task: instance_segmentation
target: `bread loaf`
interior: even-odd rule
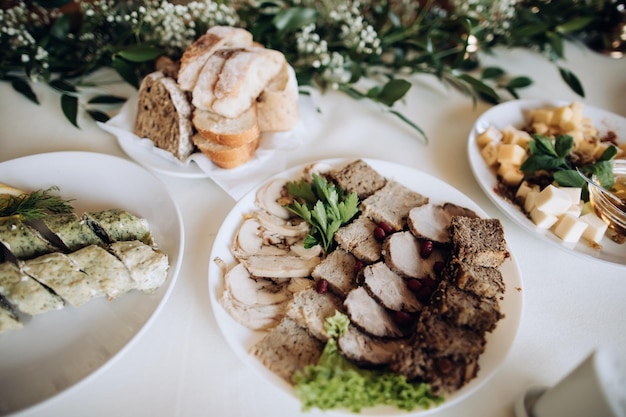
[[[218,50],[222,48],[228,48],[247,47],[252,45],[252,34],[244,29],[226,26],[215,26],[210,29],[185,50],[181,58],[180,67],[177,80],[181,88],[186,91],[192,91],[198,79],[200,73],[209,58]]]
[[[242,145],[233,147],[222,145],[206,138],[199,134],[194,134],[193,141],[203,154],[207,156],[211,161],[221,168],[230,169],[235,168],[250,160],[255,153],[259,143],[260,138],[258,137],[250,142]]]
[[[296,126],[299,121],[298,100],[298,87],[295,74],[286,62],[279,73],[268,83],[266,87],[257,98],[257,109],[259,128],[264,132],[275,132],[292,130]]]
[[[191,122],[191,107],[185,94],[178,86],[175,80],[164,76],[162,72],[158,71],[145,76],[139,89],[137,117],[135,121],[134,132],[138,137],[150,139],[156,147],[163,149],[171,153],[183,162],[194,150],[194,145],[192,140],[193,130]]]
[[[259,126],[257,122],[257,117],[256,106],[252,106],[237,118],[226,118],[210,111],[203,110],[196,108],[193,113],[192,122],[199,134],[205,138],[225,146],[234,147],[240,146],[259,138],[260,134]]]

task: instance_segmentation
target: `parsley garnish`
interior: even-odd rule
[[[307,249],[320,243],[326,254],[334,247],[334,234],[341,226],[349,222],[358,212],[359,200],[357,194],[353,192],[346,195],[335,183],[329,183],[325,178],[313,173],[311,183],[304,180],[287,182],[287,191],[295,198],[294,203],[285,207],[291,212],[308,222],[312,227],[311,233],[305,238],[304,245]]]
[[[73,210],[72,206],[68,203],[72,200],[64,200],[59,197],[52,194],[53,191],[58,191],[59,187],[53,186],[44,190],[38,190],[18,196],[12,196],[0,197],[0,217],[18,216],[23,220],[32,220],[42,218],[52,213],[67,213]]]
[[[549,136],[533,134],[533,140],[529,144],[530,155],[521,166],[521,170],[526,173],[531,173],[539,171],[548,171],[553,177],[556,183],[562,187],[577,187],[584,189],[583,200],[588,200],[587,185],[577,172],[569,156],[574,146],[574,139],[569,135],[558,135],[553,142]],[[585,165],[579,167],[580,171],[589,177],[595,176],[603,187],[610,189],[613,185],[615,180],[612,172],[611,161],[617,153],[617,148],[610,145],[594,163]]]

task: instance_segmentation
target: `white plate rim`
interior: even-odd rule
[[[172,240],[173,245],[163,245],[163,236],[154,236],[160,248],[166,247],[170,249],[167,253],[171,261],[166,284],[157,291],[159,299],[150,314],[131,337],[114,353],[99,364],[95,368],[53,394],[29,404],[24,404],[13,410],[8,410],[9,413],[30,411],[43,409],[51,403],[69,395],[79,387],[96,378],[115,363],[122,356],[131,349],[156,320],[173,290],[181,268],[184,249],[184,226],[181,213],[176,203],[171,197],[164,183],[155,175],[145,168],[133,162],[123,158],[106,154],[82,151],[59,151],[54,152],[34,154],[0,162],[0,176],[2,171],[12,167],[36,163],[49,163],[53,161],[63,164],[63,171],[67,172],[73,169],[73,163],[78,162],[108,165],[124,170],[124,174],[130,174],[126,181],[137,176],[141,176],[143,181],[147,181],[162,192],[161,201],[168,205],[167,212],[175,217],[170,219],[175,235]],[[53,178],[46,178],[44,187],[55,186]],[[17,181],[13,184],[19,187],[22,183],[31,183],[30,179],[22,182]],[[63,186],[60,184],[60,194],[63,195]],[[123,207],[130,211],[134,211],[132,207]],[[154,219],[147,218],[150,223]]]
[[[242,362],[262,378],[268,381],[293,401],[299,402],[291,386],[268,370],[247,352],[248,348],[262,336],[261,332],[250,331],[232,319],[219,303],[218,296],[221,290],[222,272],[214,260],[219,257],[230,266],[234,260],[229,251],[229,245],[240,222],[244,213],[253,209],[256,190],[268,182],[263,182],[240,200],[227,215],[215,238],[209,262],[208,275],[208,283],[212,310],[219,328],[230,347]],[[523,313],[523,291],[521,271],[513,253],[501,267],[505,276],[506,292],[502,307],[506,316],[499,324],[494,332],[487,335],[487,351],[490,355],[483,354],[479,362],[481,369],[478,376],[460,390],[452,395],[440,406],[429,409],[406,412],[389,407],[377,407],[362,410],[359,415],[395,415],[420,417],[438,412],[462,400],[475,391],[490,379],[507,356],[516,338]],[[415,183],[429,182],[428,188],[454,194],[450,198],[446,196],[428,196],[434,202],[451,201],[475,210],[480,216],[488,216],[479,206],[463,193],[450,185],[430,175],[412,168],[391,162],[366,158],[361,158],[388,178],[393,178],[418,192],[425,187],[415,186]],[[336,158],[309,162],[292,168],[267,180],[278,177],[293,178],[306,166],[316,163],[338,166],[356,158]],[[329,409],[328,413],[343,415],[355,415],[347,411]],[[406,182],[415,181],[411,185]]]
[[[480,187],[493,203],[508,217],[528,233],[571,254],[580,254],[592,260],[620,267],[626,267],[626,256],[619,256],[606,252],[606,248],[623,251],[623,245],[619,245],[604,237],[602,241],[603,249],[599,250],[592,248],[582,241],[574,244],[564,242],[551,232],[537,227],[520,209],[501,197],[494,191],[497,184],[496,177],[483,159],[476,141],[477,136],[491,125],[499,129],[509,126],[519,127],[524,123],[526,113],[531,109],[549,106],[563,106],[571,104],[573,100],[531,99],[520,99],[501,103],[487,110],[476,120],[469,135],[467,150],[468,158],[472,172]],[[584,104],[583,111],[584,115],[591,118],[597,128],[602,132],[609,130],[615,131],[618,138],[626,138],[626,118],[602,109]]]

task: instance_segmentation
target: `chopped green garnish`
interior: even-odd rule
[[[312,226],[312,230],[305,240],[303,245],[307,248],[320,244],[327,253],[334,247],[334,234],[341,226],[349,222],[359,211],[358,207],[359,203],[358,196],[353,192],[346,195],[337,185],[330,183],[324,178],[316,174],[312,174],[312,182],[303,181],[287,183],[287,191],[297,200],[285,207],[291,212],[308,222]]]
[[[444,402],[444,397],[433,395],[429,384],[408,382],[404,376],[384,371],[360,369],[343,357],[337,347],[337,338],[346,331],[350,321],[348,317],[336,311],[335,315],[326,319],[325,328],[330,337],[317,364],[306,367],[303,372],[298,372],[294,375],[295,389],[296,393],[302,402],[303,410],[318,408],[322,410],[339,409],[347,409],[353,412],[359,412],[364,408],[380,405],[387,405],[394,406],[402,410],[410,411],[418,407],[426,409]]]
[[[552,141],[548,136],[533,134],[533,141],[529,142],[530,155],[519,168],[526,173],[531,173],[539,171],[549,171],[558,185],[564,187],[576,187],[584,189],[583,198],[584,202],[588,200],[587,184],[577,173],[574,165],[569,158],[570,153],[574,147],[574,139],[568,135],[559,135]],[[609,146],[594,163],[578,167],[582,172],[589,177],[595,176],[604,188],[610,189],[614,183],[614,178],[610,161],[615,157],[618,149],[614,146]]]
[[[73,209],[69,202],[72,200],[65,200],[51,193],[60,189],[56,185],[44,190],[38,190],[17,196],[10,195],[0,198],[0,217],[18,216],[23,220],[30,220],[39,219],[53,213],[70,213]]]

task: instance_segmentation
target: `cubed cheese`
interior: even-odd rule
[[[535,201],[536,208],[544,212],[557,216],[559,216],[566,212],[572,203],[569,195],[557,187],[550,184],[539,193]]]
[[[516,199],[523,202],[528,194],[530,192],[534,190],[539,191],[539,186],[537,185],[531,184],[527,182],[529,181],[523,181],[518,188],[515,195]]]
[[[497,173],[498,175],[505,184],[511,186],[516,186],[522,181],[524,177],[524,173],[520,170],[518,165],[515,164],[501,163],[498,168]]]
[[[517,144],[500,144],[498,151],[498,155],[497,159],[499,163],[504,164],[510,164],[520,166],[526,157],[526,152],[524,148]]]
[[[540,109],[534,109],[530,111],[530,120],[534,123],[542,123],[548,125],[552,123],[554,113],[552,109],[546,108]]]
[[[559,126],[560,127],[567,123],[571,121],[574,116],[573,110],[568,106],[563,106],[555,109],[553,117],[551,124],[555,126]]]
[[[489,126],[486,130],[477,136],[476,141],[479,147],[483,147],[490,143],[495,142],[499,142],[502,138],[502,133],[498,129],[493,126]]]
[[[559,217],[549,214],[545,213],[535,208],[530,211],[530,217],[534,224],[538,227],[544,229],[548,229],[554,225],[557,221]]]
[[[532,122],[532,127],[535,133],[543,135],[548,133],[549,129],[549,125],[545,123],[541,122],[534,122],[533,124]]]
[[[559,187],[560,191],[561,190],[569,197],[572,204],[576,204],[580,203],[581,200],[582,188],[578,187]]]
[[[607,223],[606,223],[593,212],[589,212],[580,216],[580,220],[584,222],[588,225],[583,233],[582,237],[595,243],[599,243],[606,231],[608,227]]]
[[[500,143],[489,143],[480,150],[481,154],[488,166],[493,166],[497,164],[498,150]]]
[[[565,242],[572,243],[578,242],[588,225],[588,224],[578,219],[578,217],[567,214],[560,217],[553,230],[555,235]]]
[[[539,195],[540,191],[536,190],[530,190],[532,191],[528,192],[524,201],[524,209],[526,213],[529,213],[536,207],[535,203],[538,195]]]

